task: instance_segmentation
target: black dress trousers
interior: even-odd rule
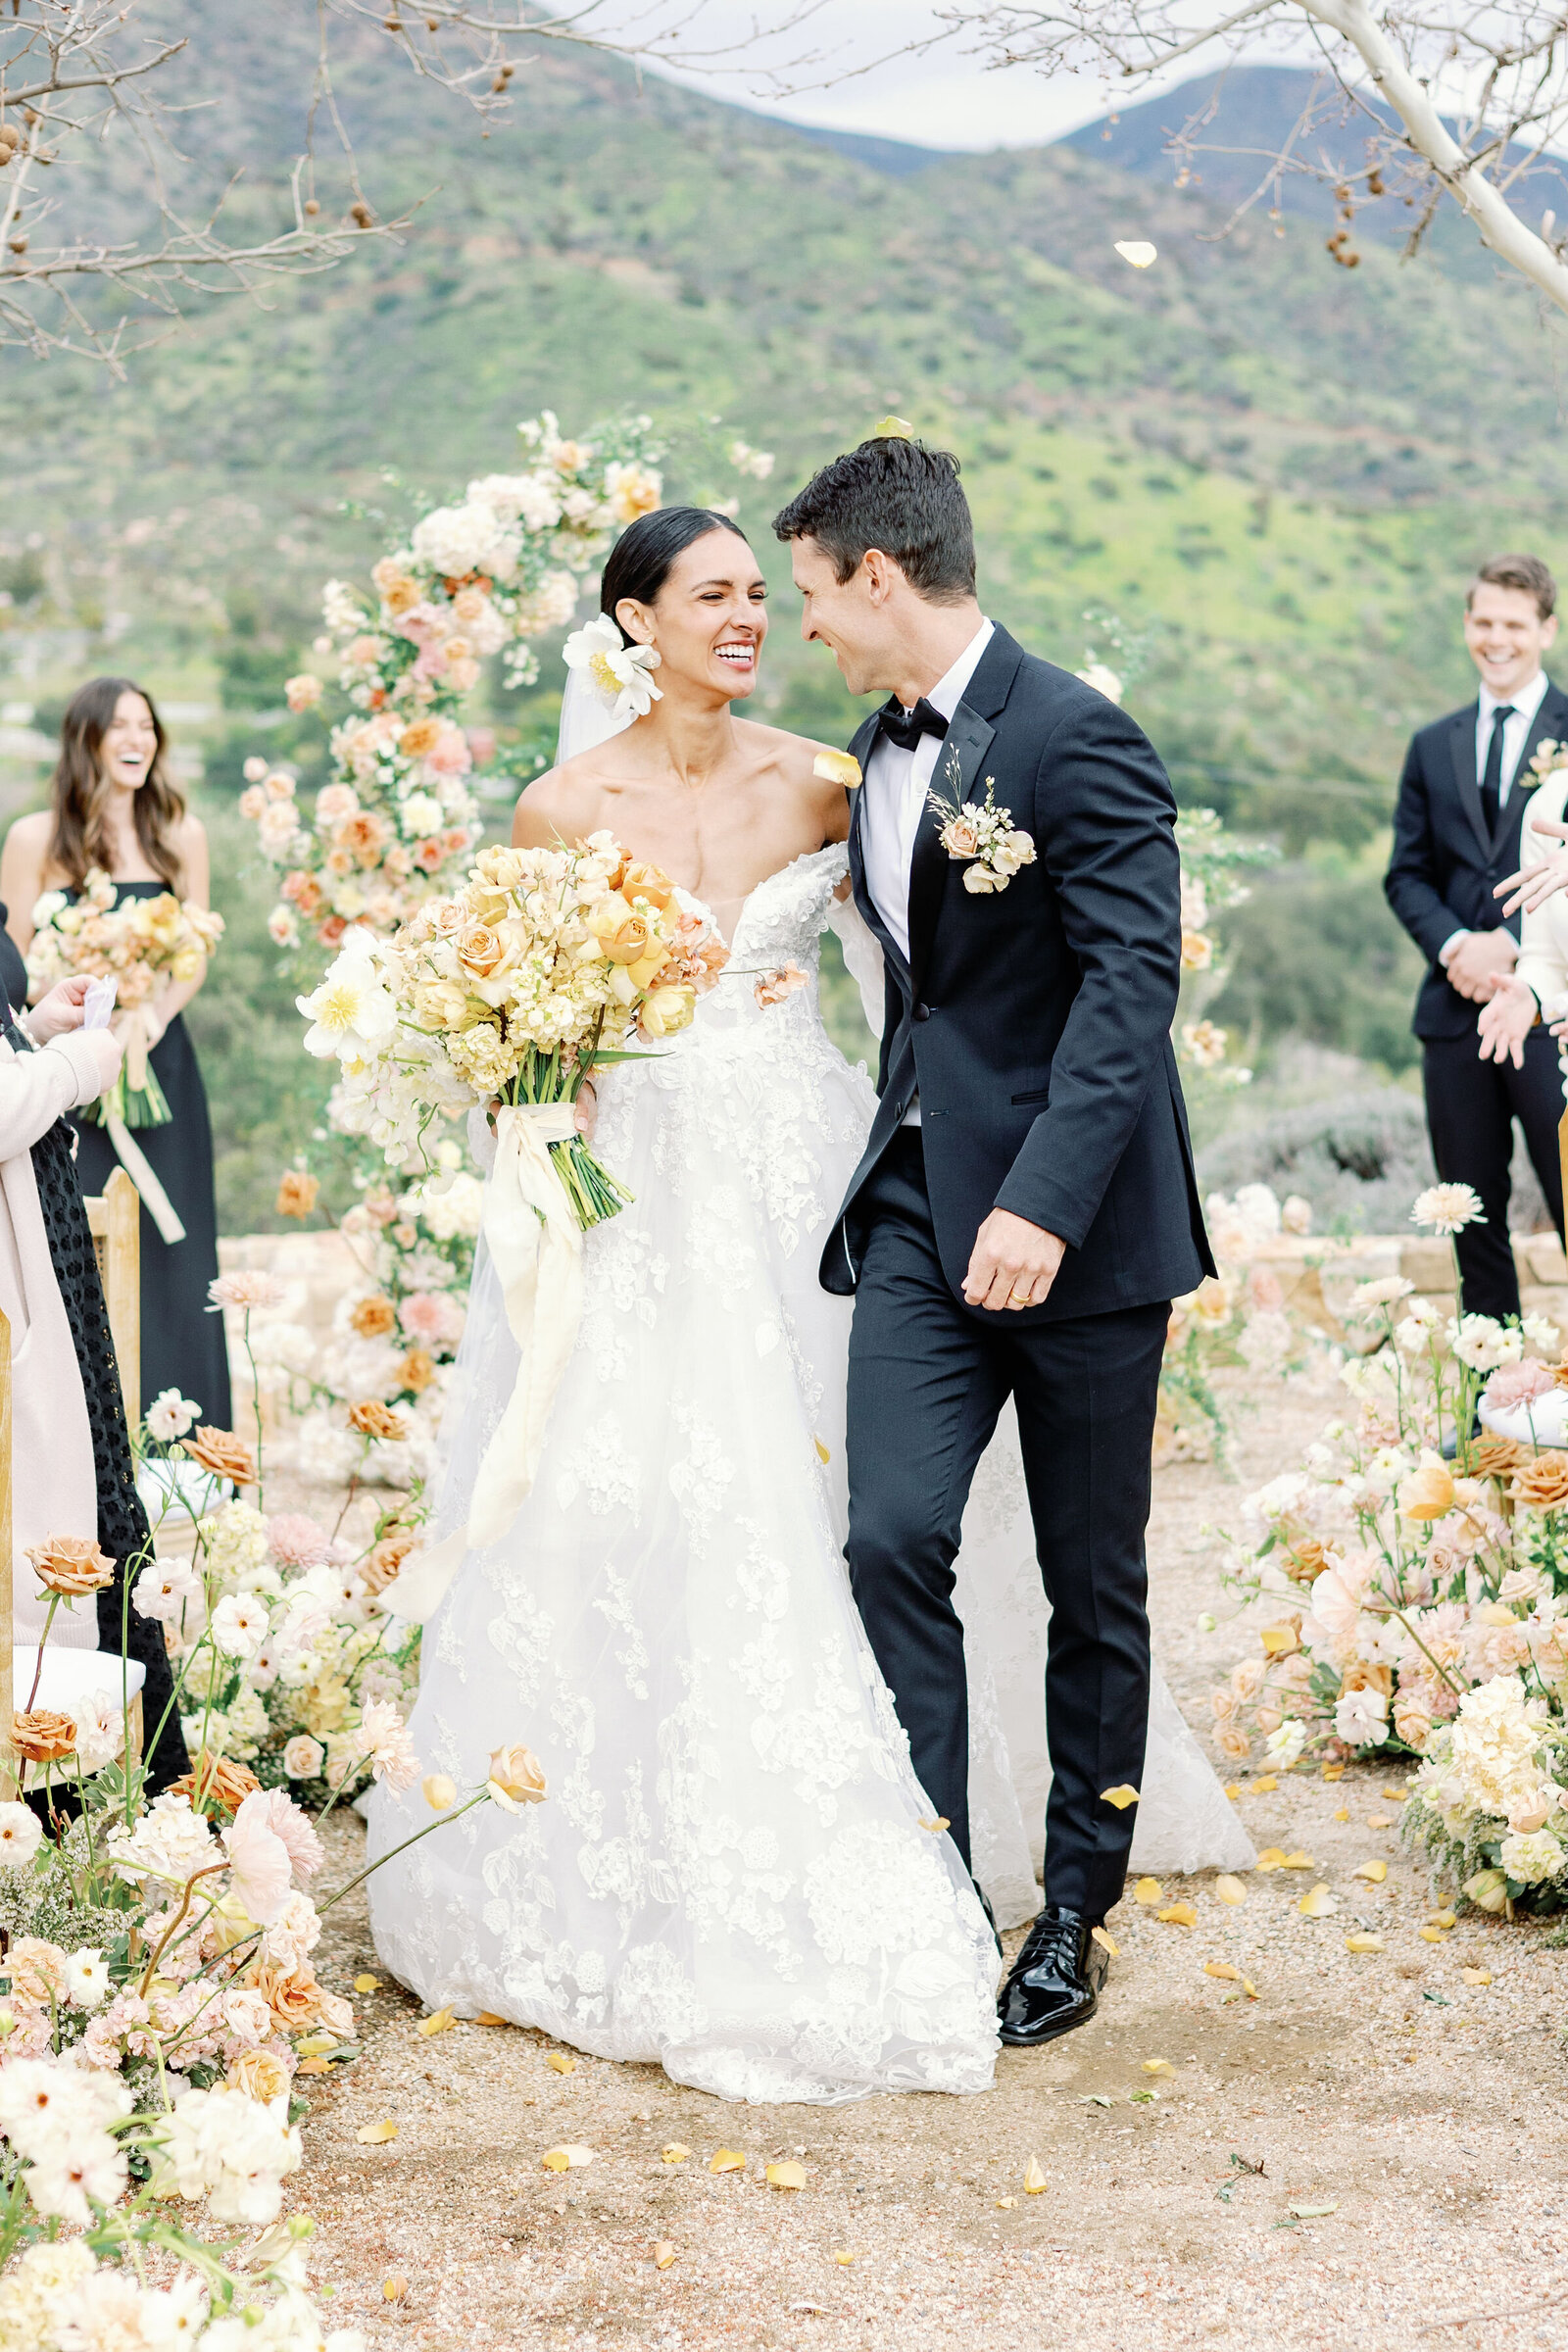
[[[1046,1900],[1099,1921],[1121,1896],[1136,1812],[1104,1802],[1105,1789],[1141,1781],[1146,1740],[1150,1669],[1145,1535],[1151,1496],[1151,1451],[1168,1301],[1054,1321],[969,1308],[952,1293],[941,1267],[926,1190],[919,1129],[906,1128],[894,1139],[857,1206],[864,1246],[850,1350],[848,1417],[850,1530],[847,1553],[855,1596],[906,1735],[916,1775],[968,1863],[968,1724],[962,1627],[953,1606],[954,1567],[970,1482],[1008,1394],[1014,1397],[1042,1577],[1052,1609],[1046,1689],[1053,1784],[1048,1806]]]
[[[1504,1319],[1520,1312],[1520,1296],[1507,1224],[1514,1117],[1518,1118],[1552,1219],[1561,1237],[1564,1214],[1557,1128],[1565,1105],[1557,1043],[1542,1025],[1526,1037],[1523,1069],[1480,1059],[1474,1029],[1456,1038],[1426,1039],[1423,1046],[1426,1111],[1439,1178],[1471,1185],[1480,1197],[1486,1221],[1465,1227],[1455,1239],[1464,1311]]]

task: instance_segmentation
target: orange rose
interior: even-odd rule
[[[403,730],[398,739],[398,748],[403,755],[411,760],[426,758],[441,740],[441,726],[437,720],[429,716],[421,716],[412,721]]]
[[[355,1332],[365,1340],[384,1337],[396,1328],[396,1311],[392,1301],[383,1295],[375,1295],[359,1301],[351,1312],[350,1321]]]
[[[407,1436],[407,1421],[377,1399],[365,1399],[350,1406],[348,1418],[350,1428],[367,1438],[386,1442],[399,1442]]]
[[[303,1171],[290,1169],[281,1176],[274,1213],[292,1218],[306,1219],[315,1209],[319,1193],[319,1179]]]
[[[1281,1563],[1290,1579],[1308,1586],[1320,1574],[1337,1563],[1317,1539],[1308,1537],[1302,1539],[1286,1552]]]
[[[640,898],[661,912],[668,907],[675,896],[675,886],[667,875],[652,864],[636,860],[625,867],[618,886],[620,894],[629,902]]]
[[[243,1799],[260,1786],[257,1776],[243,1764],[203,1749],[198,1755],[194,1769],[172,1785],[172,1793],[187,1795],[194,1810],[221,1809],[231,1814],[236,1812]]]
[[[38,1710],[28,1713],[18,1713],[13,1717],[11,1744],[18,1755],[30,1762],[41,1763],[52,1762],[74,1752],[76,1740],[76,1730],[74,1720],[65,1714],[49,1710]]]
[[[182,1449],[203,1468],[216,1476],[229,1480],[238,1485],[254,1485],[257,1477],[256,1463],[250,1448],[232,1433],[203,1425],[198,1427],[194,1437],[182,1440]]]
[[[66,1536],[51,1536],[42,1546],[27,1548],[26,1555],[42,1585],[63,1596],[78,1596],[101,1590],[113,1581],[115,1562],[101,1552],[95,1541]]]
[[[416,1395],[428,1388],[435,1377],[436,1366],[433,1358],[426,1349],[416,1346],[410,1348],[399,1368],[399,1380],[402,1388]]]

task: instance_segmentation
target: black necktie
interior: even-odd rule
[[[894,696],[879,711],[878,718],[882,731],[895,745],[906,751],[914,752],[923,734],[929,733],[940,740],[946,737],[950,723],[923,696],[908,712]]]
[[[1503,705],[1494,710],[1484,773],[1481,784],[1481,797],[1484,820],[1489,836],[1495,834],[1499,816],[1501,790],[1503,740],[1506,722],[1515,714],[1513,706]]]

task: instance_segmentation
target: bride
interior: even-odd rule
[[[661,2062],[673,2079],[730,2099],[837,2103],[884,2090],[988,2088],[995,2060],[997,1945],[977,1890],[912,1773],[906,1741],[856,1612],[845,1568],[844,1407],[850,1305],[817,1286],[817,1242],[860,1154],[875,1096],[826,1038],[815,991],[820,932],[835,923],[856,962],[874,944],[846,905],[845,793],[812,773],[818,747],[731,712],[755,688],[767,623],[763,575],[736,525],[704,510],[671,508],[634,523],[608,561],[601,607],[643,657],[619,709],[580,714],[592,672],[573,671],[558,766],[519,801],[513,840],[533,847],[605,829],[704,906],[730,942],[731,960],[687,1031],[601,1079],[596,1150],[636,1201],[586,1236],[581,1332],[556,1396],[541,1472],[508,1536],[466,1559],[426,1633],[413,1737],[429,1766],[472,1786],[492,1749],[522,1739],[543,1761],[549,1799],[514,1815],[487,1805],[388,1862],[368,1883],[381,1960],[428,2003],[502,2016],[607,2058]],[[1004,1423],[974,1485],[957,1570],[970,1683],[972,1837],[976,1876],[1003,1926],[1033,1918],[1047,1766],[1043,1699],[1045,1611],[1015,1440]],[[1156,1673],[1135,1861],[1166,1870],[1248,1863],[1251,1847]],[[433,1536],[458,1528],[518,1361],[493,1270],[482,1250],[445,1422],[449,1447]],[[371,1854],[387,1854],[430,1817],[382,1786],[370,1800]]]

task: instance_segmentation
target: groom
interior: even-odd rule
[[[905,1728],[917,1776],[968,1864],[966,1667],[952,1568],[970,1481],[1007,1396],[1014,1396],[1041,1569],[1052,1610],[1046,1682],[1053,1783],[1048,1809],[1044,1905],[1002,1991],[1002,2039],[1032,2046],[1092,2016],[1106,1964],[1092,1933],[1121,1894],[1136,1809],[1146,1742],[1149,1674],[1145,1545],[1156,1391],[1170,1301],[1211,1271],[1171,1040],[1180,963],[1180,894],[1173,793],[1139,728],[1098,691],[1024,652],[977,604],[972,521],[954,457],[884,435],[826,466],[774,519],[804,600],[803,634],[829,647],[852,693],[890,693],[851,745],[862,770],[848,843],[856,901],[885,953],[886,998],[876,1121],[820,1262],[824,1288],[857,1295],[849,1383],[850,1569],[857,1603]],[[948,809],[991,800],[1002,813],[1000,854],[946,826]]]

